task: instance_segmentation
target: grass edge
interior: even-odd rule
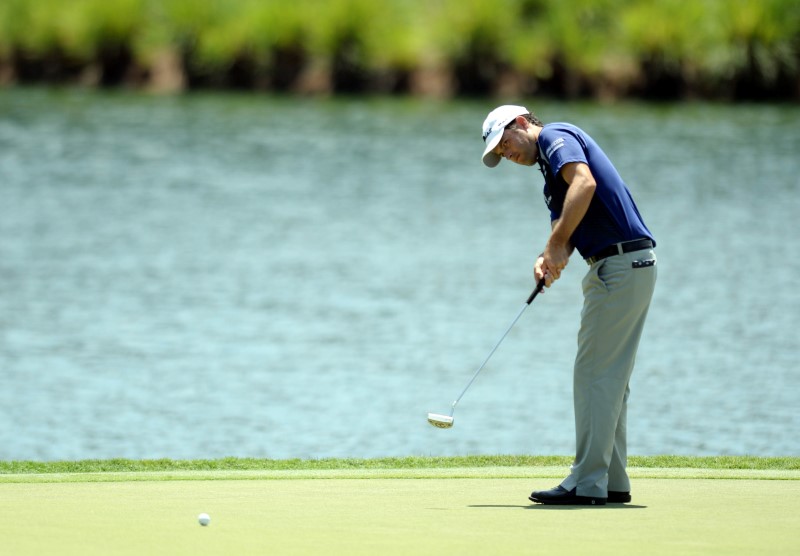
[[[220,472],[275,472],[336,471],[361,472],[370,471],[482,469],[569,467],[573,458],[566,456],[475,455],[446,457],[418,456],[360,459],[346,458],[302,459],[225,458],[215,459],[176,460],[168,459],[109,459],[66,461],[0,461],[0,478],[5,475],[51,474],[135,473]],[[800,471],[800,457],[722,456],[688,456],[663,455],[659,456],[630,456],[629,468],[648,469],[748,470],[753,471]]]

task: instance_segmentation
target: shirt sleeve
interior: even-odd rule
[[[573,134],[563,129],[556,128],[554,129],[544,129],[539,136],[539,145],[540,151],[548,162],[555,178],[565,165],[572,162],[579,162],[588,163],[583,146],[578,138]]]

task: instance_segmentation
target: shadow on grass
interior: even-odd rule
[[[489,504],[485,505],[469,505],[468,508],[517,508],[529,510],[589,510],[610,509],[614,510],[631,509],[646,509],[647,506],[628,504],[608,504],[603,506],[557,505],[530,504],[528,505],[494,505]]]

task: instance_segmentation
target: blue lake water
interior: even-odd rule
[[[0,91],[0,459],[295,457],[301,458],[489,454],[567,454],[574,452],[571,370],[582,299],[579,284],[587,266],[575,255],[560,281],[529,308],[458,406],[455,428],[443,432],[426,424],[427,411],[445,412],[532,291],[532,259],[543,247],[549,228],[538,171],[502,163],[495,171],[481,166],[479,128],[491,101],[434,102],[397,99],[294,99],[255,95],[206,94],[175,97],[27,89]],[[658,239],[659,281],[630,387],[629,453],[800,455],[799,259],[791,250],[800,230],[800,107],[702,104],[606,105],[525,101],[545,121],[566,120],[581,126],[600,142],[629,184],[646,221]]]

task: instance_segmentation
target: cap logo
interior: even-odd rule
[[[482,134],[483,141],[485,142],[490,134],[494,131],[498,129],[504,128],[506,126],[514,120],[514,118],[510,118],[509,120],[505,121],[497,122],[496,120],[495,124],[490,127],[488,131],[487,131]]]

